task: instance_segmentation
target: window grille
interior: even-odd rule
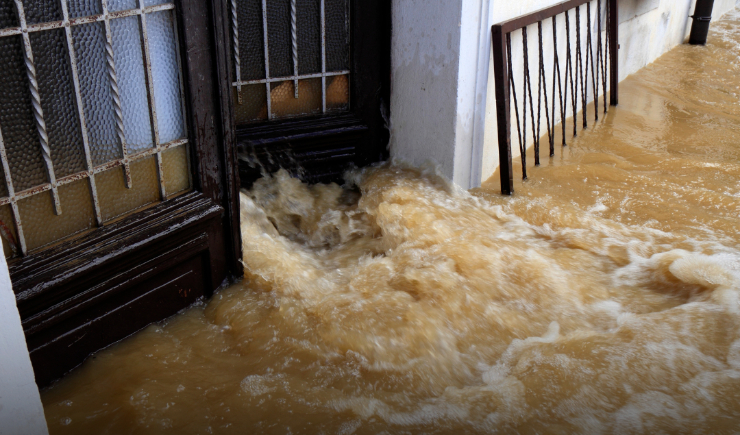
[[[46,246],[187,190],[191,188],[185,121],[184,92],[174,4],[159,0],[15,0],[0,5],[0,68],[3,78],[0,82],[0,176],[6,183],[0,183],[0,231],[7,258]]]
[[[232,45],[235,79],[233,83],[236,121],[242,123],[345,111],[349,109],[349,0],[230,0],[232,26]]]

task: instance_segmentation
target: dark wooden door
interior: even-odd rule
[[[38,1],[23,0],[21,11],[11,7],[0,14],[0,49],[6,97],[0,97],[4,189],[0,188],[0,217],[4,223],[4,246],[8,246],[9,268],[38,385],[48,385],[96,351],[186,307],[241,276],[237,202],[238,177],[229,119],[221,112],[224,85],[228,78],[219,21],[225,4],[219,0],[175,0],[150,6],[142,1],[114,10],[121,2],[56,0],[39,10]],[[19,149],[33,150],[40,169],[38,187],[24,188],[25,163],[15,156]],[[71,149],[80,149],[80,165],[69,175],[62,172],[71,158]],[[73,228],[48,240],[39,238],[45,229]],[[51,89],[44,76],[55,74],[63,89]],[[35,71],[28,69],[23,50],[34,55]],[[67,140],[54,132],[60,125],[72,132]],[[102,108],[91,106],[97,97],[106,103]],[[36,75],[38,90],[32,88],[31,71]],[[147,129],[137,143],[137,132],[143,125]],[[44,110],[33,110],[36,97]],[[35,145],[21,148],[25,137]],[[112,154],[97,153],[108,145]],[[134,197],[136,207],[123,207]],[[110,112],[110,123],[101,117]],[[130,42],[124,35],[138,35]]]
[[[247,187],[265,172],[272,172],[282,167],[309,182],[340,181],[345,170],[351,165],[362,166],[387,158],[388,131],[385,124],[389,112],[390,84],[390,2],[386,0],[370,2],[355,0],[236,0],[229,3],[223,22],[229,24],[224,30],[230,42],[228,100],[223,101],[234,120],[234,138],[237,148],[241,185]]]

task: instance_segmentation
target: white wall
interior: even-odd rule
[[[27,435],[48,434],[44,413],[31,364],[21,323],[4,256],[0,256],[0,435],[13,435],[22,434]]]
[[[418,164],[430,161],[438,164],[442,173],[464,188],[474,187],[491,176],[498,166],[498,148],[496,136],[495,96],[490,51],[490,28],[493,24],[555,4],[562,0],[393,0],[391,127],[391,156]],[[620,80],[643,67],[685,39],[690,29],[694,0],[620,0]],[[522,62],[520,31],[512,35],[514,75],[521,87]],[[546,77],[552,77],[553,48],[551,42],[552,28],[548,19],[544,24]],[[715,0],[713,15],[715,19],[734,7],[737,0]],[[529,27],[531,48],[530,68],[537,68],[537,53],[533,39],[537,37],[537,26]],[[561,14],[558,18],[558,39],[563,42],[565,36],[564,19]],[[585,10],[582,6],[582,45],[586,41]],[[516,137],[512,135],[513,155],[518,155]],[[564,57],[564,47],[559,43],[560,57]],[[596,41],[596,28],[594,24],[591,37]],[[592,14],[595,23],[596,7],[593,1]],[[589,90],[589,102],[594,97]]]
[[[391,137],[391,157],[405,159],[416,164],[421,164],[428,158],[435,160],[446,174],[452,174],[454,163],[455,122],[457,106],[457,88],[460,39],[460,19],[462,0],[436,1],[430,2],[422,0],[394,0],[392,4],[392,25],[393,31],[392,48]]]

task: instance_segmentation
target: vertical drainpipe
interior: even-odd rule
[[[694,13],[691,17],[693,21],[689,40],[689,44],[696,45],[704,45],[706,42],[711,19],[714,0],[697,0]]]

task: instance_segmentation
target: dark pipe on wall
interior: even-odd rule
[[[714,0],[697,0],[694,13],[691,17],[693,21],[689,40],[689,44],[696,45],[704,45],[706,42],[711,19]]]

